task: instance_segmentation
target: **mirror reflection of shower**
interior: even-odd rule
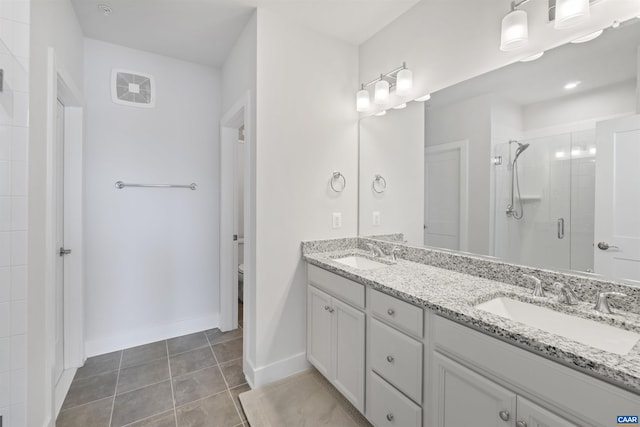
[[[509,140],[509,146],[514,143],[518,145],[517,146],[511,166],[511,193],[510,202],[507,206],[506,213],[507,217],[510,217],[519,220],[523,218],[524,212],[520,189],[519,183],[518,166],[517,161],[519,156],[529,147],[529,143],[522,144],[515,140]],[[517,202],[519,206],[519,212],[516,206],[515,194],[517,191]]]

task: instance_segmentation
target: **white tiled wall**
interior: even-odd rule
[[[3,90],[0,94],[0,413],[3,417],[3,427],[22,427],[26,425],[25,401],[26,397],[26,289],[27,235],[27,177],[29,81],[28,77],[29,55],[29,0],[0,0],[0,67],[4,72]]]

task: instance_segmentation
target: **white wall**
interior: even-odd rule
[[[75,85],[81,90],[83,82],[83,34],[70,1],[31,0],[30,5],[31,16],[30,55],[29,143],[28,192],[29,199],[28,214],[28,249],[27,322],[28,326],[27,347],[27,425],[40,427],[52,422],[53,410],[51,391],[46,385],[50,373],[47,369],[47,340],[45,335],[47,318],[45,303],[46,290],[45,285],[45,257],[46,195],[47,177],[50,172],[47,168],[47,63],[48,47],[54,47],[58,64],[64,68]]]
[[[403,233],[405,240],[412,244],[422,245],[424,241],[424,142],[424,102],[411,102],[405,109],[388,111],[386,115],[379,117],[373,116],[360,120],[360,183],[359,218],[360,223],[359,234],[364,236],[386,234]],[[372,188],[373,178],[378,174],[382,175],[387,180],[387,189],[379,195]],[[380,212],[380,225],[373,226],[373,211]]]
[[[27,181],[29,78],[28,74],[30,21],[28,0],[11,2],[0,1],[0,69],[4,70],[3,90],[0,94],[0,415],[4,419],[3,426],[14,427],[24,426],[26,417],[26,369],[27,239]]]
[[[423,0],[360,46],[360,82],[366,82],[406,62],[408,67],[413,70],[414,82],[413,97],[429,92],[433,92],[469,78],[496,69],[537,52],[544,51],[563,44],[577,37],[610,25],[613,21],[631,19],[640,13],[638,1],[628,0],[610,0],[593,5],[590,20],[573,28],[559,31],[548,25],[546,15],[547,1],[530,2],[521,9],[528,11],[530,40],[526,47],[515,52],[506,53],[499,50],[501,20],[509,10],[510,0],[488,1],[450,0],[444,1]],[[353,90],[355,96],[356,86]]]
[[[306,334],[306,270],[300,250],[301,240],[354,236],[357,232],[357,138],[358,126],[353,97],[357,82],[357,47],[329,38],[285,20],[266,10],[258,9],[257,149],[256,212],[257,216],[256,303],[256,385],[280,378],[307,366],[305,350]],[[349,183],[343,193],[334,193],[328,186],[333,171],[341,171]],[[332,229],[332,212],[342,212],[343,228]]]
[[[86,351],[89,356],[217,326],[219,309],[218,254],[218,165],[219,161],[220,73],[215,69],[94,40],[85,41],[85,84],[86,112],[85,171],[86,309]],[[156,80],[156,107],[148,109],[119,105],[111,102],[110,77],[112,68],[122,68],[152,74]],[[133,183],[198,183],[198,190],[134,188],[116,189],[114,183],[120,180]]]
[[[488,95],[474,98],[446,106],[436,107],[427,105],[425,124],[425,145],[430,146],[464,140],[468,140],[468,157],[469,161],[468,176],[469,187],[468,196],[469,221],[468,226],[468,252],[483,254],[490,254],[490,234],[489,229],[491,210],[491,175],[490,170],[491,160],[491,107],[492,97]]]

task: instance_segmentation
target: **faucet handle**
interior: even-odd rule
[[[390,254],[391,257],[394,262],[397,261],[397,255],[401,250],[402,249],[398,246],[394,246],[391,251]]]
[[[534,283],[534,287],[533,296],[536,297],[545,297],[544,290],[542,286],[542,281],[538,278],[532,275],[524,274],[523,273],[523,277],[533,282]]]
[[[627,295],[619,292],[598,292],[597,297],[596,303],[594,307],[596,311],[607,314],[611,314],[612,312],[609,306],[608,299],[610,297],[627,297]]]

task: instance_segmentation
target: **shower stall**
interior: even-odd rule
[[[504,160],[495,164],[494,196],[495,206],[494,255],[511,262],[546,268],[589,272],[593,270],[593,248],[595,177],[595,130],[584,131],[508,141],[494,146],[494,155]]]

